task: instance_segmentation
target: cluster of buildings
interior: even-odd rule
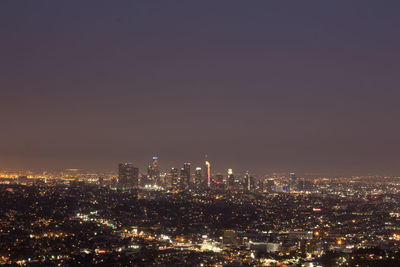
[[[247,171],[242,175],[235,175],[232,169],[228,169],[226,173],[221,173],[211,174],[211,162],[206,160],[203,167],[197,167],[193,168],[191,163],[185,162],[181,168],[172,168],[166,172],[161,172],[159,168],[159,157],[153,157],[152,163],[148,166],[147,173],[143,174],[139,173],[139,168],[130,163],[120,163],[118,167],[118,177],[111,181],[112,185],[118,186],[120,188],[158,187],[175,190],[200,189],[233,190],[244,190],[251,191],[257,188],[262,190],[265,182],[269,184],[266,186],[275,187],[272,180],[258,179],[258,185],[256,179]],[[286,185],[281,187],[281,191],[290,191],[295,189],[296,185],[296,175],[290,172],[290,182]]]

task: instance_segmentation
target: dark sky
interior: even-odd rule
[[[181,165],[185,160],[199,166],[207,152],[215,170],[223,170],[229,167],[239,171],[247,169],[260,174],[276,170],[333,174],[400,174],[400,104],[400,1],[367,1],[89,1],[0,1],[0,168],[75,168],[115,170],[119,161],[135,162],[142,171],[153,155],[159,155],[162,169]]]

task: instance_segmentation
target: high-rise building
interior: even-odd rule
[[[192,184],[191,175],[191,168],[190,170],[191,163],[187,162],[185,164],[184,162],[184,167],[183,167],[185,175],[186,180],[185,182],[186,186],[188,186]]]
[[[157,185],[164,187],[168,185],[168,181],[167,180],[168,176],[167,173],[163,172],[161,172],[160,174],[159,183],[158,181]]]
[[[209,161],[205,161],[205,175],[207,178],[207,187],[210,188],[211,184],[211,166]]]
[[[132,163],[120,163],[119,166],[118,181],[118,185],[122,188],[133,187],[137,187],[138,185],[139,169],[135,167],[134,167]]]
[[[237,235],[235,231],[233,230],[224,230],[223,233],[223,244],[229,245],[233,245],[236,244]]]
[[[121,187],[126,187],[128,183],[128,178],[130,174],[128,173],[132,170],[133,166],[133,165],[129,163],[121,163],[119,164],[118,181],[118,185]]]
[[[235,179],[233,172],[233,170],[232,169],[228,169],[227,182],[228,187],[230,190],[234,189],[234,185]]]
[[[170,173],[171,178],[172,182],[171,180],[172,187],[176,189],[177,187],[178,189],[179,181],[179,177],[178,168],[171,168],[171,172]]]
[[[159,181],[160,176],[159,165],[159,159],[156,155],[155,157],[154,155],[152,163],[148,168],[148,176],[153,183],[158,183]]]
[[[254,189],[255,185],[254,177],[252,177],[249,173],[249,171],[246,171],[244,178],[244,181],[246,190],[250,191]]]
[[[265,179],[263,178],[259,178],[257,182],[257,184],[256,188],[259,192],[263,192],[265,187]]]
[[[195,172],[195,180],[194,178],[195,187],[197,187],[197,188],[201,186],[203,181],[202,180],[202,168],[200,167],[196,167]]]
[[[129,184],[133,187],[137,188],[138,187],[139,177],[139,168],[135,167],[133,169],[133,180],[130,182],[128,179],[128,184]]]
[[[153,163],[152,161],[153,169],[156,171],[158,171],[158,164],[159,166],[158,161],[159,158],[156,156],[154,157],[153,158]]]
[[[224,189],[223,176],[223,174],[221,173],[217,173],[215,176],[215,188],[220,190]]]
[[[187,179],[185,171],[183,167],[180,169],[179,182],[179,188],[182,189],[186,188],[186,183]]]
[[[245,179],[245,185],[247,190],[250,191],[251,189],[251,182],[250,178],[249,171],[246,171],[244,178],[245,177],[244,181]]]
[[[242,182],[243,182],[239,177],[238,175],[236,178],[235,176],[234,183],[234,187],[237,191],[237,189],[241,189],[242,187]]]
[[[228,174],[227,179],[228,189],[231,190],[237,190],[243,188],[242,185],[242,180],[238,177],[240,176],[235,176],[232,169],[228,169]]]
[[[189,187],[190,184],[191,186],[191,182],[190,180],[191,176],[190,167],[191,163],[184,163],[184,166],[181,168],[180,173],[179,186],[181,189],[185,189]]]
[[[289,174],[289,191],[291,192],[296,190],[297,188],[297,179],[296,174],[292,172],[292,173]]]

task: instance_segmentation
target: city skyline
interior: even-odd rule
[[[316,169],[307,169],[309,170],[290,168],[272,168],[260,170],[261,169],[252,169],[245,166],[242,168],[238,168],[229,163],[221,165],[213,160],[208,158],[208,155],[202,159],[198,158],[192,161],[182,161],[170,159],[165,160],[157,155],[158,156],[152,156],[148,159],[143,161],[131,160],[122,160],[114,162],[110,168],[91,168],[82,165],[78,167],[77,165],[45,168],[38,166],[31,168],[23,167],[23,166],[12,168],[0,168],[0,171],[13,172],[33,172],[38,174],[42,172],[53,172],[57,173],[72,170],[83,172],[106,173],[113,173],[118,174],[118,170],[115,168],[116,164],[132,164],[136,168],[138,168],[141,175],[148,175],[153,176],[149,172],[155,158],[157,159],[157,166],[158,175],[168,173],[173,169],[182,170],[186,163],[193,166],[193,171],[198,168],[205,170],[207,169],[207,163],[212,166],[210,174],[213,176],[217,174],[232,172],[243,175],[249,172],[260,177],[278,175],[288,175],[288,177],[294,172],[306,177],[345,177],[372,176],[400,177],[399,173],[376,172],[372,171],[368,172],[364,171],[354,172],[348,172],[340,170],[329,172],[323,171],[319,171]]]

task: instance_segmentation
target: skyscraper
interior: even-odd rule
[[[160,159],[156,156],[154,156],[153,159],[152,163],[148,168],[148,176],[153,183],[158,183],[159,181],[160,176],[159,165],[158,160]]]
[[[292,173],[289,174],[289,188],[290,192],[295,191],[297,188],[296,189],[297,185],[297,181],[296,174],[292,172]]]
[[[211,184],[211,170],[210,163],[209,161],[205,161],[205,169],[207,180],[207,187],[210,188]]]
[[[227,181],[228,189],[230,190],[234,189],[234,180],[235,182],[233,171],[232,169],[228,169]]]
[[[176,189],[178,187],[179,181],[179,177],[178,168],[171,168],[171,172],[170,173],[172,182],[171,180],[171,183],[173,188]]]
[[[138,185],[139,168],[134,167],[132,163],[120,163],[119,165],[118,180],[118,185],[122,188],[133,187],[137,187]]]
[[[192,184],[191,177],[191,168],[190,170],[191,163],[187,162],[185,163],[184,164],[184,171],[186,176],[186,180],[185,182],[186,186],[188,186]]]
[[[235,231],[233,230],[224,230],[223,233],[223,244],[230,245],[234,244],[236,243],[237,235]]]
[[[251,183],[250,178],[249,171],[246,171],[245,176],[245,181],[246,185],[245,185],[247,190],[250,191],[251,187]]]
[[[190,167],[191,163],[184,163],[184,165],[181,169],[180,174],[180,182],[179,182],[181,190],[182,189],[186,189],[191,183],[190,178],[191,174],[190,171]]]
[[[197,188],[203,184],[202,177],[202,168],[200,167],[196,167],[195,174],[195,180],[194,178],[195,187],[197,187]]]
[[[186,183],[187,179],[187,176],[183,167],[180,169],[179,182],[179,188],[181,189],[185,189],[187,185]]]
[[[255,186],[254,177],[249,174],[249,171],[246,171],[244,178],[245,186],[246,190],[250,191],[254,189]]]

